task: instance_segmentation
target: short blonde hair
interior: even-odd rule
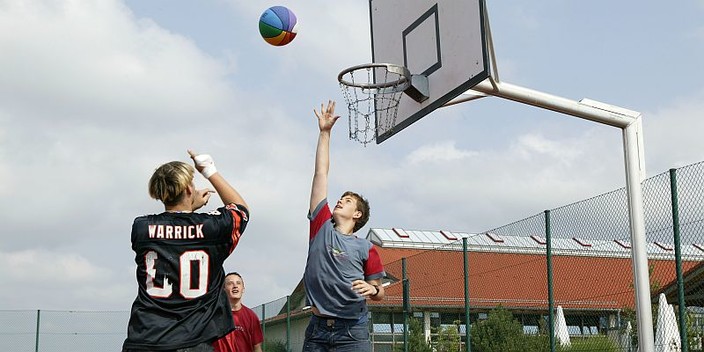
[[[182,199],[188,186],[192,183],[194,176],[194,169],[191,165],[178,161],[173,161],[162,165],[155,170],[149,182],[149,195],[153,198],[161,201],[167,206],[177,205]]]

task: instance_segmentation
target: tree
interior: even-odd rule
[[[461,343],[461,338],[459,334],[459,326],[460,322],[456,319],[453,326],[447,326],[441,329],[438,333],[438,338],[436,348],[436,352],[456,352],[460,351]]]
[[[484,352],[521,352],[526,351],[525,347],[526,336],[524,335],[522,326],[519,321],[514,319],[512,313],[500,306],[490,312],[487,319],[473,325],[470,333],[472,350]]]
[[[409,318],[409,334],[408,341],[409,347],[408,351],[415,352],[434,352],[431,346],[425,339],[425,334],[422,322],[418,319],[414,318]],[[395,351],[403,351],[403,343],[395,345]]]

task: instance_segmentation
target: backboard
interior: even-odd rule
[[[376,144],[380,143],[489,77],[487,45],[484,30],[484,0],[369,0],[372,44],[372,62],[377,63],[386,63],[402,65],[409,69],[412,75],[425,75],[428,80],[427,99],[419,103],[407,95],[401,97],[396,118],[391,124],[380,120],[387,116],[376,114]]]

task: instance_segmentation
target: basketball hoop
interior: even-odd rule
[[[348,106],[349,118],[349,138],[365,145],[376,139],[377,129],[386,131],[395,126],[396,117],[401,96],[403,92],[411,86],[411,73],[406,67],[387,63],[370,63],[351,67],[344,70],[338,75],[338,80]],[[378,126],[382,120],[384,125]]]

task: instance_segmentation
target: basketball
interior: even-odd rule
[[[297,31],[297,19],[293,12],[287,8],[282,6],[273,6],[264,11],[261,16],[259,22],[259,30],[261,35],[266,42],[274,46],[283,46],[288,44],[296,37]]]

